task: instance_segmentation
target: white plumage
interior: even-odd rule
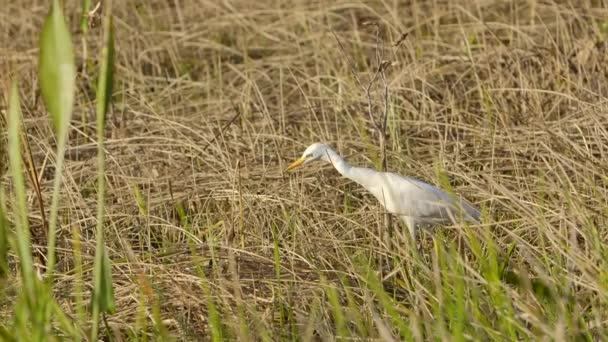
[[[480,211],[476,207],[462,199],[458,199],[444,191],[432,185],[413,178],[405,177],[389,172],[379,172],[372,169],[352,166],[345,161],[341,156],[327,145],[320,143],[314,143],[305,150],[301,158],[297,160],[288,167],[286,171],[290,171],[299,166],[315,160],[321,160],[332,164],[341,175],[354,181],[372,193],[389,212],[399,216],[407,226],[413,239],[416,239],[418,229],[422,226],[435,224],[459,222],[461,218],[469,222],[480,222]]]

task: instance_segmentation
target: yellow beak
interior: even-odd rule
[[[288,172],[296,168],[302,164],[307,159],[303,157],[302,157],[297,160],[289,165],[286,170]]]

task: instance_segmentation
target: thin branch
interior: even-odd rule
[[[373,125],[376,130],[381,134],[382,134],[380,125],[377,123],[373,113],[373,102],[371,93],[371,89],[373,85],[377,79],[379,74],[377,70],[372,79],[369,83],[367,87],[366,86],[365,91],[367,98],[368,110],[368,114]]]
[[[387,152],[387,143],[388,138],[387,129],[389,105],[389,94],[388,83],[386,75],[387,68],[392,65],[389,61],[384,61],[384,41],[381,37],[380,26],[375,22],[371,22],[364,25],[375,26],[376,32],[376,38],[375,63],[377,67],[372,77],[367,86],[363,86],[353,62],[346,53],[343,45],[335,32],[331,30],[339,46],[341,53],[350,65],[351,72],[357,83],[363,90],[367,98],[367,110],[370,122],[374,130],[378,132],[378,140],[381,156],[381,171],[388,171]],[[382,112],[378,118],[374,115],[374,110],[372,94],[372,90],[374,86],[380,79],[384,88],[384,98],[383,96],[384,107]],[[385,211],[384,220],[385,233],[383,233],[385,242],[390,249],[392,241],[392,220],[389,213]]]
[[[366,86],[364,86],[354,64],[353,60],[346,53],[344,46],[336,33],[333,29],[330,29],[339,46],[340,52],[349,64],[350,70],[355,80],[364,92],[367,99],[367,112],[370,121],[374,129],[381,135],[385,137],[388,136],[386,132],[388,115],[388,88],[385,71],[392,63],[383,60],[384,56],[384,41],[381,39],[379,26],[376,22],[372,22],[365,25],[376,27],[376,49],[375,53],[377,68],[371,79]],[[382,80],[384,88],[384,99],[385,105],[383,113],[379,121],[376,119],[373,109],[372,88],[378,79]]]
[[[348,62],[352,73],[356,81],[360,87],[364,90],[365,90],[365,88],[362,83],[359,77],[354,63],[346,53],[346,51],[342,43],[337,35],[333,29],[330,29],[339,46],[340,50],[340,51],[343,56]]]
[[[361,88],[366,95],[368,104],[368,115],[371,122],[375,129],[379,129],[380,126],[377,123],[374,117],[373,112],[371,92],[371,88],[375,82],[378,76],[378,72],[375,73],[373,77],[370,81],[367,86],[363,85],[357,71],[353,60],[349,56],[346,52],[344,47],[341,41],[334,30],[330,29],[339,46],[339,49],[343,57],[348,61],[351,72],[357,83]]]
[[[385,71],[387,67],[391,65],[389,61],[384,61],[381,66],[382,71],[380,73],[384,88],[384,107],[383,118],[382,131],[386,134],[388,118],[389,100],[389,90],[388,83],[386,78]]]
[[[40,185],[38,178],[38,174],[34,160],[31,151],[28,138],[27,137],[23,126],[20,132],[20,136],[23,148],[24,159],[27,166],[27,172],[35,192],[41,217],[42,225],[41,231],[37,232],[32,228],[31,231],[32,237],[34,241],[42,246],[46,246],[48,234],[48,223],[45,212],[45,208]],[[44,257],[44,253],[37,249],[39,260],[44,267],[46,265],[46,261]]]
[[[241,112],[235,104],[231,100],[231,103],[235,112],[236,112],[234,116],[223,126],[221,128],[214,136],[211,140],[208,141],[206,145],[201,148],[198,154],[198,155],[202,155],[202,154],[219,136],[223,134],[226,129],[230,126],[241,116]],[[179,176],[183,174],[187,169],[185,168],[177,175]]]
[[[393,44],[393,47],[397,48],[398,47],[404,42],[407,37],[408,37],[409,33],[405,32],[407,33],[402,33],[396,43]]]

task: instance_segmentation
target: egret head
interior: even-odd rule
[[[330,163],[329,154],[334,151],[328,146],[324,144],[320,143],[314,143],[305,150],[300,158],[288,166],[287,171],[291,171],[301,165],[317,160],[322,160]]]

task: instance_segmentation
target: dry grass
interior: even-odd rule
[[[117,69],[113,106],[107,125],[107,214],[106,239],[112,262],[118,312],[108,316],[102,333],[141,338],[144,331],[158,338],[153,311],[156,306],[169,334],[187,341],[210,337],[208,305],[213,302],[221,317],[224,336],[330,340],[347,331],[355,337],[382,338],[392,335],[423,339],[456,337],[466,339],[606,338],[608,291],[607,235],[608,85],[607,60],[608,10],[602,1],[320,1],[115,1]],[[313,141],[328,142],[358,165],[379,165],[377,138],[365,112],[367,99],[354,80],[331,30],[335,30],[364,81],[375,72],[376,29],[365,22],[379,22],[385,42],[385,58],[395,63],[387,72],[390,90],[388,169],[437,184],[444,173],[456,191],[485,209],[487,217],[480,226],[440,230],[434,236],[423,234],[422,256],[414,255],[400,232],[391,249],[381,242],[382,212],[376,201],[362,189],[337,175],[333,169],[312,167],[290,176],[281,171]],[[73,230],[80,231],[88,299],[95,243],[96,157],[93,74],[95,59],[84,61],[76,1],[66,2],[81,72],[65,167],[58,238],[58,271],[55,295],[67,314],[74,316]],[[50,203],[55,143],[47,115],[37,93],[37,35],[47,9],[46,2],[29,0],[2,6],[0,10],[0,76],[6,85],[10,74],[19,75],[27,136],[41,181],[44,203]],[[382,302],[381,290],[367,285],[354,257],[363,258],[374,271],[384,258],[393,265],[382,272],[391,305]],[[3,283],[0,318],[9,320],[20,281],[16,273]],[[516,247],[508,260],[507,272],[493,272],[492,244],[503,256],[511,243]],[[99,55],[100,27],[92,28],[87,44],[89,57]],[[29,193],[31,226],[43,227],[34,191]],[[336,301],[345,307],[335,310],[329,284],[336,289]],[[382,108],[381,88],[374,89],[374,102]],[[398,46],[393,46],[404,32],[409,34]],[[8,190],[11,179],[5,176],[2,181]],[[409,330],[398,332],[399,321]],[[514,283],[514,274],[526,275]]]

